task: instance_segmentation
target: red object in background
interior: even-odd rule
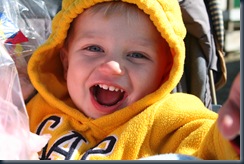
[[[24,36],[24,34],[20,31],[18,31],[18,32],[14,34],[10,37],[5,40],[5,43],[17,44],[18,43],[27,42],[28,40],[28,38]]]

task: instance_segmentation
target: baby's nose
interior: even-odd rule
[[[122,75],[124,72],[121,67],[121,66],[118,62],[114,61],[110,61],[103,63],[100,67],[100,71],[106,74],[118,75]]]

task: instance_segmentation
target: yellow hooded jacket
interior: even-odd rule
[[[136,159],[159,154],[175,153],[191,155],[203,159],[239,159],[238,154],[234,150],[228,141],[224,140],[218,131],[216,122],[217,114],[205,108],[202,102],[194,96],[181,93],[172,94],[170,93],[179,81],[183,73],[184,57],[185,49],[183,40],[185,36],[186,32],[182,19],[180,8],[177,0],[122,0],[122,1],[135,4],[147,14],[150,15],[150,18],[170,47],[173,60],[173,64],[167,81],[163,83],[159,89],[127,107],[106,116],[96,119],[92,119],[87,117],[75,108],[69,96],[63,74],[62,66],[59,56],[59,51],[63,44],[65,39],[70,25],[74,18],[88,8],[99,2],[111,1],[113,0],[63,0],[62,5],[62,9],[53,20],[52,29],[52,33],[46,42],[38,48],[31,58],[28,65],[28,72],[31,80],[38,93],[27,105],[30,122],[31,131],[38,134],[51,134],[52,137],[40,153],[40,159],[88,159],[92,160],[99,159],[120,159],[127,160]]]

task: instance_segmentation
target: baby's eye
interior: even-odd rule
[[[84,49],[90,51],[95,52],[104,52],[103,49],[96,45],[91,45],[93,46],[89,46]]]
[[[147,58],[144,54],[137,52],[133,52],[131,53],[130,53],[126,56],[130,57],[135,58],[142,58],[140,59],[146,58],[147,60]]]

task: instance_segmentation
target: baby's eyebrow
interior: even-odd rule
[[[153,46],[156,41],[152,38],[148,39],[150,38],[138,37],[140,38],[131,39],[131,43],[132,41],[133,43],[143,47],[149,47]]]
[[[102,33],[99,32],[91,31],[83,31],[80,35],[80,37],[84,38],[82,37],[87,38],[91,38],[100,37],[98,36]],[[102,36],[101,35],[101,37],[102,37]]]
[[[103,37],[100,33],[99,35],[99,32],[89,31],[83,31],[74,35],[77,35],[75,36],[78,42],[79,41],[90,40],[97,39],[101,39],[99,40],[103,39]]]

